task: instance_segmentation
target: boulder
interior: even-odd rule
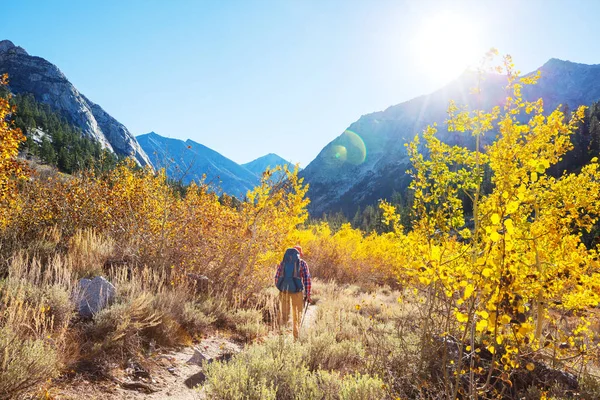
[[[81,279],[77,286],[76,296],[79,314],[85,318],[90,318],[95,314],[102,310],[114,300],[116,289],[110,282],[103,277],[98,276],[91,279]]]

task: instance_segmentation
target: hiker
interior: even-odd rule
[[[275,284],[280,291],[281,311],[281,322],[282,326],[287,323],[289,319],[290,303],[291,301],[293,328],[293,337],[298,340],[300,320],[304,304],[310,304],[311,300],[311,278],[307,263],[302,259],[303,255],[301,246],[286,249],[282,262],[277,266],[277,270],[275,276]],[[305,292],[303,297],[303,291]]]

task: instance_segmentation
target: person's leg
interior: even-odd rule
[[[287,324],[289,320],[290,304],[290,294],[287,292],[280,292],[281,308],[281,310],[280,329],[284,329]]]
[[[299,335],[299,331],[301,318],[303,309],[303,292],[298,292],[300,293],[295,293],[291,294],[292,309],[293,329],[293,334],[295,339],[298,339]]]

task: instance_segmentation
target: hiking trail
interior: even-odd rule
[[[76,399],[85,398],[89,400],[102,399],[127,400],[149,399],[198,400],[208,399],[203,389],[194,389],[204,383],[205,377],[202,371],[202,361],[209,362],[223,360],[227,360],[237,353],[244,351],[243,346],[226,336],[218,333],[202,340],[194,345],[150,355],[143,363],[144,367],[133,362],[125,370],[119,369],[112,371],[113,377],[105,380],[93,381],[82,378],[69,382],[63,387],[54,388],[52,392],[56,399]],[[308,307],[301,331],[301,336],[314,326],[317,316],[318,306],[313,304]],[[284,334],[291,335],[291,331]]]

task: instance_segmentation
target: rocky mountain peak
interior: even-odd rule
[[[125,156],[133,156],[141,166],[152,165],[149,159],[135,138],[124,125],[117,121],[98,105],[94,103],[77,90],[74,86],[56,66],[43,58],[29,55],[23,48],[14,45],[10,40],[1,40],[0,45],[0,74],[8,73],[9,79],[9,88],[14,94],[31,93],[37,101],[48,105],[53,111],[58,113],[74,126],[80,129],[83,135],[96,141],[103,147],[117,154]]]
[[[579,63],[574,62],[566,60],[562,60],[557,58],[550,58],[542,67],[538,68],[543,72],[550,73],[557,73],[557,74],[570,72],[581,73],[585,74],[592,70],[597,69],[600,65],[591,65]]]
[[[550,58],[542,67],[552,67],[563,66],[574,65],[577,64],[567,60],[563,60],[556,58]]]
[[[13,41],[7,40],[4,40],[0,41],[0,53],[4,53],[12,50],[13,51],[18,52],[16,53],[27,55],[28,53],[21,47],[14,45]]]

